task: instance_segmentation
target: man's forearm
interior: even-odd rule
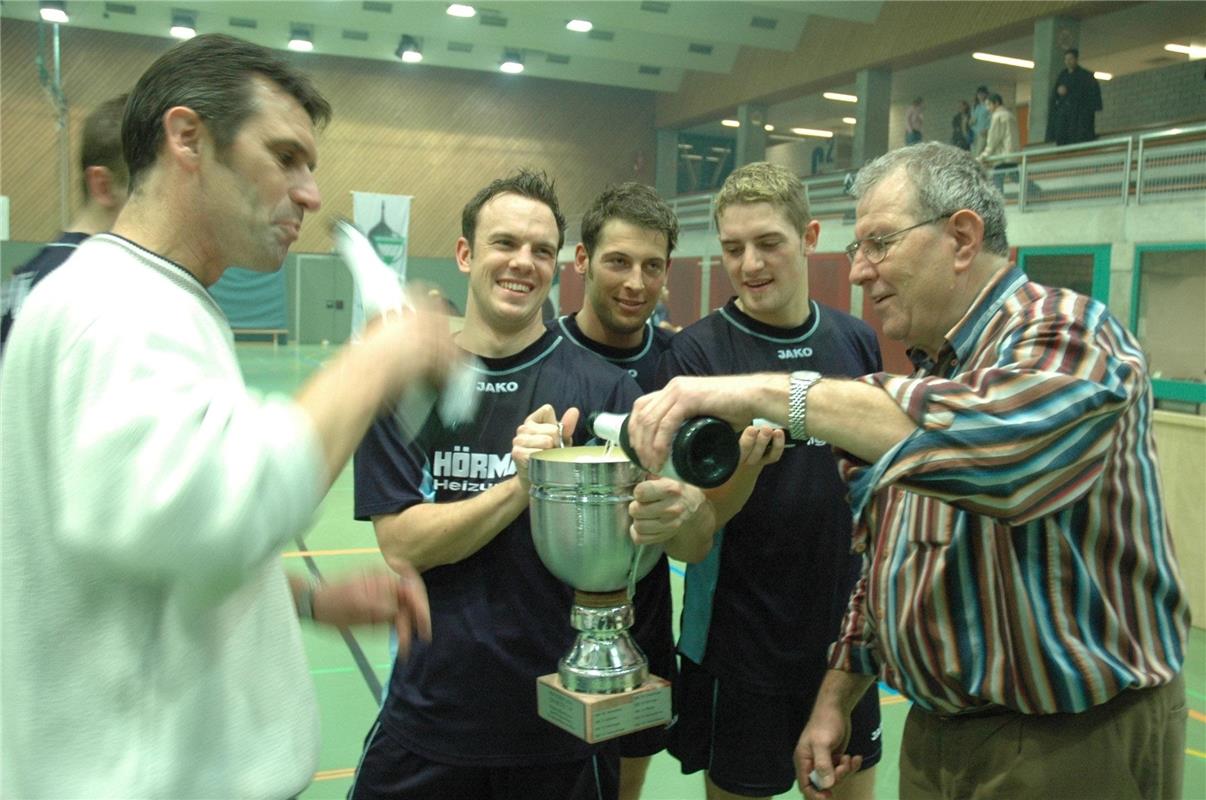
[[[876,680],[876,676],[833,669],[828,669],[817,694],[816,706],[829,705],[840,709],[845,715],[849,716],[859,701]]]

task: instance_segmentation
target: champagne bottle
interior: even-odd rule
[[[736,469],[740,458],[739,437],[726,422],[716,417],[700,416],[685,421],[676,432],[671,444],[670,456],[657,474],[705,489],[720,486],[730,478]],[[633,463],[641,464],[629,441],[627,428],[628,414],[597,412],[589,417],[588,424],[595,437],[617,444]]]

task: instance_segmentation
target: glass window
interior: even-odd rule
[[[1058,288],[1067,288],[1087,296],[1092,296],[1095,259],[1094,253],[1076,253],[1040,255],[1027,253],[1024,263],[1024,271],[1031,280],[1043,285]]]
[[[1170,394],[1159,390],[1164,381],[1206,388],[1206,248],[1197,247],[1193,249],[1137,249],[1137,283],[1138,295],[1133,327],[1148,356],[1152,377],[1157,383],[1157,396]],[[1181,399],[1191,399],[1190,395],[1206,395],[1201,388],[1179,393]]]

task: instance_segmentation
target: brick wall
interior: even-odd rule
[[[1100,135],[1146,127],[1163,123],[1183,122],[1191,120],[1206,121],[1206,60],[1190,61],[1118,77],[1108,82],[1101,82],[1103,109],[1097,116],[1096,129]]]

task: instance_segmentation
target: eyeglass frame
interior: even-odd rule
[[[873,265],[879,265],[887,257],[887,245],[896,241],[912,230],[932,224],[940,220],[953,216],[953,212],[949,212],[898,230],[886,234],[871,236],[856,240],[844,249],[849,261],[853,264],[859,252],[863,250],[863,245],[867,242],[875,242],[881,253],[878,259],[874,259],[864,251],[864,257]]]

